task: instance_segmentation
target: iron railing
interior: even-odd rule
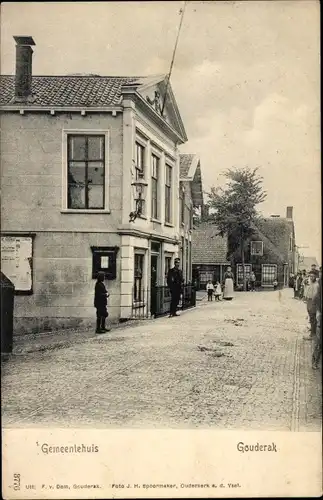
[[[137,319],[144,319],[150,317],[158,317],[169,314],[170,310],[171,298],[170,289],[166,286],[156,286],[143,290],[142,289],[140,300],[138,300],[138,292],[134,290],[132,306],[132,318]],[[191,284],[187,284],[183,286],[181,298],[178,308],[183,310],[197,306],[196,305],[196,288]]]

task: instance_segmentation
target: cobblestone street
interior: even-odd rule
[[[55,426],[68,427],[94,426],[99,427],[172,427],[212,427],[217,429],[304,430],[320,430],[321,385],[320,370],[313,372],[311,368],[311,343],[303,340],[303,335],[307,333],[306,306],[292,298],[292,289],[276,292],[237,293],[232,302],[209,303],[203,300],[196,309],[183,312],[179,318],[165,318],[143,322],[131,328],[120,328],[99,337],[86,339],[71,346],[12,356],[3,364],[2,389],[3,427]]]

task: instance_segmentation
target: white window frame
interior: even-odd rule
[[[275,280],[277,280],[277,264],[265,263],[267,264],[262,264],[261,277],[261,286],[264,287],[271,287],[274,285],[270,284],[264,284],[263,280],[264,268],[267,267],[275,267]]]
[[[150,180],[151,202],[151,208],[150,206],[151,213],[151,217],[152,221],[161,222],[162,215],[161,214],[161,205],[160,201],[161,197],[161,179],[162,157],[162,152],[151,145],[150,158],[150,163],[149,161],[150,169]],[[158,160],[158,166],[157,189],[157,218],[153,216],[152,205],[152,177],[153,159],[154,155]]]
[[[110,131],[106,129],[63,129],[62,132],[62,200],[61,213],[68,213],[82,214],[87,213],[96,214],[105,213],[110,213],[109,178],[110,180]],[[78,135],[82,136],[87,135],[103,135],[105,138],[105,172],[104,193],[105,205],[103,209],[74,209],[68,208],[68,135]]]
[[[255,256],[263,256],[263,250],[264,248],[263,241],[259,240],[255,240],[250,242],[250,255]],[[261,244],[261,253],[255,253],[253,250],[253,243],[256,244],[262,243]]]
[[[236,284],[239,285],[243,285],[243,274],[242,263],[237,263],[236,266]],[[246,277],[251,274],[252,270],[252,264],[246,263],[248,264],[244,264],[245,269],[245,273]],[[239,282],[239,269],[241,266],[242,276],[242,282]],[[248,271],[249,268],[249,273]]]
[[[186,191],[184,185],[183,185],[178,189],[180,189],[179,196],[179,218],[180,224],[183,228],[185,224],[185,197]]]
[[[134,307],[141,307],[146,305],[145,301],[146,295],[146,285],[145,287],[146,281],[146,275],[145,277],[146,271],[146,265],[147,253],[146,249],[143,249],[135,247],[133,250],[134,251],[133,256],[134,269],[133,284],[133,292],[134,292],[135,280],[135,262],[136,260],[134,256],[139,255],[143,257],[143,264],[142,268],[143,268],[142,276],[141,280],[142,290],[143,295],[142,300],[136,301],[134,299],[134,293],[132,295],[132,302]]]
[[[142,137],[139,130],[136,129],[136,133],[134,143],[134,166],[133,179],[136,180],[137,167],[136,162],[137,158],[136,151],[136,144],[140,145],[144,150],[143,161],[143,167],[142,171],[143,173],[143,178],[148,184],[147,188],[151,190],[151,178],[149,168],[150,165],[149,160],[149,141]],[[147,204],[147,197],[142,204],[142,214],[139,216],[142,218],[147,218],[147,210],[148,202]],[[132,192],[132,198],[133,210],[135,210],[135,203]]]
[[[173,223],[173,195],[174,175],[174,168],[172,164],[166,160],[165,167],[165,225],[172,225]],[[169,200],[170,208],[169,206],[169,211],[170,215],[169,220],[166,220],[166,187],[170,188]],[[167,170],[170,169],[171,174],[170,185],[166,184],[167,180]]]

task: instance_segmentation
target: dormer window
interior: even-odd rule
[[[251,241],[250,248],[250,254],[254,256],[263,256],[263,242],[261,241]]]

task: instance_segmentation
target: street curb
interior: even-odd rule
[[[12,353],[1,353],[1,360],[6,361],[13,357],[22,356],[36,352],[43,352],[70,347],[77,344],[81,344],[100,337],[100,336],[93,331],[93,329],[76,330],[63,330],[61,334],[53,332],[43,332],[36,334],[32,334],[20,335],[16,337],[17,345],[13,347]],[[119,331],[124,331],[134,326],[138,326],[141,324],[151,320],[150,317],[146,319],[133,319],[123,323],[117,323],[110,325],[111,331],[106,333],[115,333]],[[27,345],[19,345],[18,337],[23,337]],[[32,345],[28,344],[28,338],[36,343]],[[65,337],[69,335],[69,339]]]

